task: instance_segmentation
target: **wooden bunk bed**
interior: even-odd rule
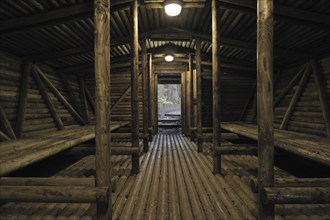
[[[313,135],[304,134],[285,130],[274,129],[274,146],[278,148],[300,156],[309,159],[327,166],[330,166],[330,141],[329,139]],[[254,140],[258,140],[258,136],[257,125],[239,122],[235,123],[221,123],[221,128],[231,132]]]
[[[95,138],[95,130],[94,125],[86,125],[48,133],[27,138],[15,139],[17,140],[2,142],[0,144],[0,176],[3,176],[7,174],[34,163],[63,151],[67,150],[77,145],[93,139]],[[128,122],[122,122],[118,123],[114,122],[116,123],[112,123],[111,130],[112,131],[117,129],[128,124]]]

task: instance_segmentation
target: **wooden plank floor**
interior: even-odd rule
[[[130,164],[130,158],[126,156],[117,156],[112,158],[114,169],[114,174],[119,176],[116,191],[113,195],[113,219],[255,219],[257,214],[256,197],[251,191],[249,185],[249,180],[256,177],[257,169],[257,158],[253,156],[236,156],[228,155],[223,157],[223,176],[218,175],[214,176],[211,171],[212,159],[208,154],[198,154],[194,143],[180,135],[157,135],[151,145],[149,153],[141,155],[141,172],[135,176],[129,176]],[[10,203],[0,206],[0,219],[95,219],[95,205],[87,204],[79,204]],[[276,209],[276,219],[330,219],[330,205],[278,205]],[[94,156],[88,156],[57,174],[57,176],[73,176],[78,177],[93,176],[95,172],[94,167],[95,160]],[[275,172],[277,177],[290,176],[285,172],[277,168]],[[205,142],[206,152],[210,144]]]

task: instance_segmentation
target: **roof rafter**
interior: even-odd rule
[[[87,3],[76,5],[41,13],[3,21],[0,22],[0,35],[5,35],[25,31],[61,24],[72,21],[87,18],[92,18],[93,14],[93,6],[92,1],[87,2]],[[320,14],[286,6],[275,4],[275,19],[301,26],[305,26],[330,31],[330,16]],[[234,10],[255,15],[256,13],[256,2],[252,0],[218,0],[220,3],[220,7],[230,10]],[[133,0],[111,0],[111,10],[112,12],[128,8],[130,3]],[[184,7],[191,8],[201,8],[208,4],[202,1],[200,2],[188,2],[184,4]],[[157,2],[145,4],[141,2],[140,6],[151,8],[157,8],[162,7],[162,3]]]
[[[154,29],[154,30],[143,32],[139,34],[140,39],[143,39],[147,37],[153,39],[154,35],[157,38],[162,38],[163,40],[167,40],[167,35],[169,35],[171,40],[173,32],[178,36],[186,37],[187,39],[200,38],[205,41],[211,42],[211,37],[207,34],[203,34],[199,33],[189,30],[173,27],[166,27],[164,28]],[[41,54],[26,56],[25,58],[29,60],[42,62],[43,61],[55,59],[81,54],[88,53],[93,51],[94,47],[93,45],[88,45],[81,47],[73,48],[66,50],[56,52],[52,51]],[[221,40],[221,46],[231,47],[247,51],[255,54],[256,48],[255,43],[246,42],[238,40],[223,37]],[[315,55],[300,51],[291,50],[275,47],[274,55],[286,57],[309,58],[315,56]],[[111,46],[123,45],[124,44],[129,44],[130,40],[130,36],[119,38],[111,41]]]

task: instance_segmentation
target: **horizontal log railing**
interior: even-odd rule
[[[260,193],[261,193],[262,202],[265,204],[322,204],[326,204],[330,203],[330,186],[326,187],[271,187],[267,187],[263,189]]]
[[[0,197],[0,202],[35,202],[58,203],[93,203],[98,201],[107,202],[110,192],[108,187],[74,186],[1,186],[0,189],[1,190]]]
[[[329,187],[330,185],[330,178],[276,178],[274,181],[274,187],[300,187]],[[252,192],[257,193],[258,191],[258,184],[256,179],[252,179],[251,181],[250,179],[250,184]]]

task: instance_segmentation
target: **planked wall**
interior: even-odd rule
[[[20,88],[21,90],[23,68],[24,64],[19,58],[6,53],[0,52],[0,105],[4,110],[7,117],[14,131],[15,130],[17,115],[19,104]],[[34,79],[30,73],[29,78],[27,98],[26,114],[23,128],[24,136],[30,136],[44,132],[56,131],[57,127],[44,100]],[[73,117],[66,108],[49,89],[44,82],[46,90],[52,101],[65,127],[77,126],[78,122]],[[68,96],[68,92],[64,86],[63,82],[59,74],[49,67],[39,65],[46,76],[68,101],[71,102]],[[79,89],[79,85],[76,77],[72,76],[67,76],[68,82],[71,88],[73,96],[75,97],[80,106]],[[4,133],[6,133],[3,128],[1,128]]]
[[[289,119],[288,125],[285,130],[321,136],[327,136],[326,125],[321,106],[319,95],[318,85],[315,79],[315,74],[311,68],[310,73],[306,84],[305,84],[296,104],[294,107],[292,116]],[[299,85],[301,78],[299,79],[280,101],[278,106],[275,107],[274,112],[274,127],[279,129],[289,105]],[[274,101],[276,99],[289,83],[304,66],[301,65],[282,71],[279,76],[275,74],[274,80],[275,84],[274,89]],[[330,102],[330,57],[315,61],[320,70],[323,85],[325,88],[325,94],[327,98],[327,103],[328,109]],[[243,117],[243,121],[256,123],[256,121],[252,119],[251,114],[254,104],[251,103],[256,101],[254,98],[249,105],[249,109]],[[308,61],[305,65],[310,65]]]

